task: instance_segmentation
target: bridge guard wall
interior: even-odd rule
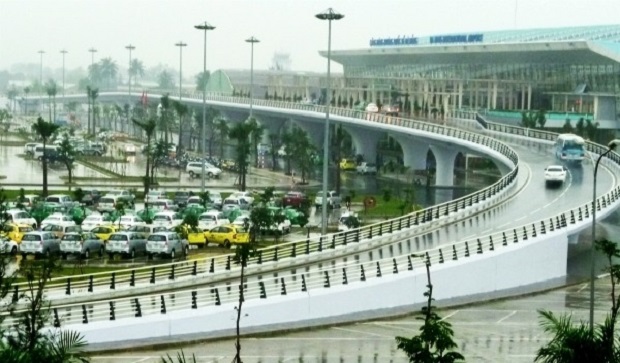
[[[310,286],[308,292],[300,292],[300,286],[287,286],[288,295],[272,295],[265,299],[253,299],[245,302],[242,311],[241,330],[243,334],[299,328],[348,321],[361,320],[415,311],[425,303],[426,272],[424,268],[417,268],[412,271],[401,271],[395,275],[392,271],[383,271],[383,277],[377,278],[375,271],[366,271],[366,282],[353,282],[328,288]],[[479,301],[481,296],[489,298],[501,295],[503,291],[513,291],[522,288],[564,278],[567,264],[567,235],[561,231],[548,233],[537,238],[478,254],[472,248],[472,256],[454,261],[447,258],[444,264],[435,263],[431,267],[431,277],[434,288],[434,296],[439,306],[463,302],[475,296]],[[160,342],[186,341],[190,339],[199,339],[234,336],[236,316],[235,306],[230,304],[219,306],[200,306],[196,308],[137,318],[120,319],[112,322],[97,322],[81,325],[68,325],[63,328],[81,331],[93,350],[121,348],[125,346],[151,345]],[[333,272],[332,279],[342,278],[337,269]],[[358,277],[354,278],[350,276],[348,281],[359,281]],[[531,292],[531,288],[522,291]]]

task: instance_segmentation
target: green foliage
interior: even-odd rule
[[[540,324],[544,331],[553,336],[549,342],[538,350],[535,361],[547,363],[566,363],[589,362],[611,363],[620,362],[620,341],[615,329],[620,305],[620,297],[616,296],[616,288],[620,282],[620,264],[613,263],[620,257],[620,250],[615,242],[604,239],[595,241],[595,248],[604,254],[609,266],[604,270],[609,274],[611,281],[611,309],[604,322],[591,329],[583,321],[578,324],[573,324],[570,315],[565,314],[558,316],[549,311],[539,310],[540,318]]]
[[[562,132],[565,133],[572,133],[573,131],[573,127],[571,123],[571,120],[567,118],[562,128]]]
[[[209,191],[207,191],[199,193],[199,196],[202,203],[202,206],[206,209],[211,202],[212,202]]]
[[[396,337],[397,347],[405,352],[411,363],[450,363],[464,361],[464,357],[459,353],[453,350],[459,347],[453,340],[454,333],[450,324],[433,311],[432,301],[433,301],[432,295],[433,287],[430,276],[430,266],[427,261],[426,265],[428,285],[427,286],[428,290],[423,295],[427,297],[427,305],[422,308],[423,317],[418,317],[419,320],[424,320],[424,324],[420,328],[420,334],[411,338],[400,337]]]
[[[387,188],[383,190],[383,199],[386,203],[390,201],[392,198],[392,190]]]
[[[161,363],[196,363],[197,361],[195,356],[193,353],[191,360],[188,358],[186,358],[184,353],[181,349],[181,352],[178,352],[175,360],[167,354],[166,357],[161,357]]]

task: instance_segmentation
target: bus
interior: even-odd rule
[[[554,145],[555,154],[556,158],[562,161],[580,163],[584,159],[585,155],[585,142],[583,138],[577,135],[573,134],[559,134]]]

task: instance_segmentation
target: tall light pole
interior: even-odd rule
[[[594,328],[594,305],[595,273],[595,255],[596,227],[596,184],[598,167],[601,159],[613,151],[620,142],[618,138],[608,143],[608,149],[599,156],[595,164],[593,178],[592,214],[591,238],[592,238],[590,266],[590,290],[589,323],[590,333],[593,334]]]
[[[38,52],[40,55],[40,85],[43,90],[43,54],[46,52],[42,50],[39,50]]]
[[[203,63],[203,77],[204,83],[202,86],[203,98],[202,127],[201,125],[202,150],[203,158],[201,180],[201,192],[204,193],[205,191],[205,180],[206,168],[205,161],[207,156],[206,153],[206,63],[207,31],[210,30],[214,30],[215,26],[209,25],[206,21],[202,24],[194,26],[197,29],[205,31],[204,32]]]
[[[260,42],[260,41],[253,36],[251,36],[251,37],[245,40],[247,42],[251,44],[251,72],[250,99],[250,113],[249,117],[252,118],[253,116],[253,92],[254,88],[253,75],[253,64],[254,44]]]
[[[64,110],[65,96],[65,55],[69,52],[64,49],[59,52],[62,54],[62,90],[63,104],[63,108]]]
[[[125,48],[129,50],[129,58],[128,79],[128,99],[127,103],[130,107],[131,105],[131,90],[132,62],[132,52],[136,47],[131,44],[130,44],[125,47]],[[129,125],[127,125],[127,132],[129,132]],[[124,131],[124,126],[123,129]]]
[[[91,47],[88,51],[91,53],[91,71],[92,69],[92,68],[94,64],[94,55],[97,51],[97,49]],[[92,79],[91,80],[92,82]]]
[[[181,102],[182,98],[182,51],[183,47],[187,46],[187,44],[181,41],[177,43],[175,43],[175,46],[179,47],[180,54],[179,79],[179,103]],[[177,153],[180,153],[181,149],[183,133],[183,122],[182,117],[180,117],[179,122],[179,132],[177,148]],[[204,174],[203,177],[204,179]]]
[[[324,235],[327,233],[327,212],[328,206],[327,204],[328,180],[329,148],[329,114],[331,99],[330,74],[331,39],[331,24],[333,20],[340,20],[345,16],[336,12],[332,8],[328,8],[325,12],[314,15],[319,19],[328,21],[328,42],[327,65],[326,115],[325,120],[324,133],[323,174],[322,197],[322,204],[321,208],[322,212],[321,223],[321,234]]]

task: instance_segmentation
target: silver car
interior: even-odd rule
[[[88,259],[90,258],[92,253],[96,253],[102,258],[105,250],[104,241],[98,238],[94,233],[88,232],[83,233],[67,233],[61,238],[60,247],[62,259],[66,259],[68,255],[78,255]]]
[[[147,254],[147,258],[150,259],[155,255],[163,255],[168,256],[173,260],[177,255],[182,253],[186,257],[189,251],[189,245],[188,241],[182,238],[175,232],[170,231],[168,232],[159,232],[151,234],[148,238],[146,248]]]
[[[124,256],[128,256],[133,259],[140,253],[146,253],[146,239],[144,234],[135,232],[116,232],[111,235],[106,244],[105,250],[109,257],[112,258],[114,254],[119,254]]]
[[[35,232],[31,232],[24,234],[22,241],[19,247],[21,255],[24,259],[29,254],[36,255],[34,257],[42,255],[49,258],[52,254],[56,254],[60,252],[60,241],[53,232],[45,232],[37,231]]]

